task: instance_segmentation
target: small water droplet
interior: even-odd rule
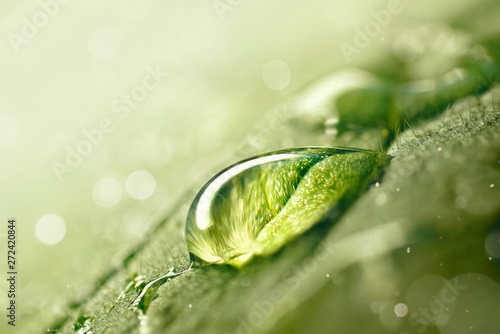
[[[150,304],[154,299],[156,290],[164,283],[169,281],[173,277],[183,274],[191,269],[192,263],[185,270],[177,271],[175,267],[171,267],[167,273],[155,279],[144,285],[145,281],[143,280],[141,275],[137,278],[133,282],[139,279],[140,284],[136,288],[143,288],[131,305],[132,309],[140,310],[145,313]]]
[[[305,147],[272,152],[241,161],[225,169],[210,180],[197,195],[189,211],[186,227],[186,240],[189,252],[194,260],[201,260],[207,263],[226,264],[241,267],[255,256],[265,256],[274,253],[290,240],[308,229],[321,219],[328,210],[341,200],[347,201],[354,198],[363,188],[387,158],[385,154],[373,151],[339,148]]]

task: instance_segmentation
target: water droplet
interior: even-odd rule
[[[354,149],[309,147],[276,151],[251,158],[232,165],[222,171],[210,180],[197,195],[189,211],[186,227],[186,239],[189,251],[193,259],[200,259],[208,263],[225,264],[241,267],[255,256],[265,256],[274,253],[290,240],[313,226],[333,206],[340,201],[346,203],[355,197],[386,159],[386,155],[378,152]]]
[[[156,297],[156,292],[159,287],[166,282],[170,281],[171,277],[172,278],[183,274],[191,269],[191,264],[185,269],[178,272],[176,267],[171,267],[167,273],[155,279],[144,285],[144,281],[141,276],[139,280],[134,280],[133,282],[137,281],[140,284],[134,284],[134,288],[142,288],[142,290],[136,298],[131,305],[132,309],[140,310],[145,313],[150,304]]]

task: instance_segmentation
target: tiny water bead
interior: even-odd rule
[[[185,233],[188,249],[193,259],[216,264],[228,264],[240,268],[255,256],[264,256],[272,254],[293,238],[309,229],[323,217],[327,211],[337,204],[344,205],[352,201],[367,184],[387,159],[387,154],[380,152],[345,148],[303,147],[272,152],[247,159],[228,167],[212,178],[199,192],[189,210]]]

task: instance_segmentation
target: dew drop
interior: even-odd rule
[[[373,151],[339,148],[305,147],[272,152],[247,159],[232,165],[214,176],[201,190],[196,197],[189,211],[185,232],[188,249],[193,260],[201,260],[207,263],[224,264],[241,267],[255,256],[265,256],[274,253],[289,241],[307,230],[320,220],[329,209],[339,202],[345,204],[354,199],[387,159],[385,154]]]

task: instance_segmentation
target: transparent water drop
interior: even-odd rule
[[[225,169],[211,179],[197,195],[189,211],[185,232],[188,249],[193,260],[201,260],[207,263],[226,264],[241,267],[255,256],[265,256],[274,253],[289,241],[314,225],[336,204],[343,205],[354,199],[376,173],[387,157],[384,153],[364,150],[341,148],[305,147],[272,152],[244,160]]]
[[[141,275],[139,280],[136,279],[127,285],[126,292],[130,290],[129,286],[132,286],[136,289],[141,287],[141,291],[135,299],[131,305],[131,309],[139,310],[143,313],[145,313],[150,304],[155,298],[155,293],[158,288],[164,283],[168,281],[173,277],[179,276],[183,274],[191,269],[192,263],[186,269],[178,271],[176,267],[171,267],[167,273],[153,280],[146,284]]]

